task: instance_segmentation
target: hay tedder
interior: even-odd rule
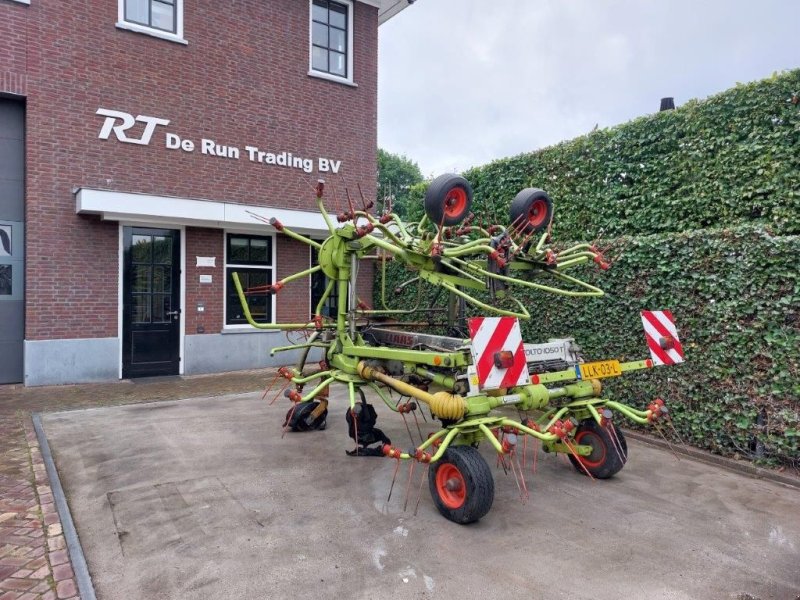
[[[380,455],[396,460],[395,477],[401,460],[409,461],[409,486],[417,462],[426,470],[433,501],[443,517],[458,523],[472,523],[488,513],[494,498],[494,480],[489,466],[476,447],[488,442],[498,455],[498,466],[512,472],[523,499],[528,495],[523,469],[529,460],[535,467],[539,443],[545,452],[565,454],[579,473],[603,480],[621,471],[627,459],[627,442],[612,418],[618,413],[639,424],[672,425],[663,401],[655,398],[643,411],[605,397],[599,380],[658,365],[682,362],[682,350],[670,311],[641,312],[651,358],[629,362],[614,360],[585,362],[574,339],[555,339],[539,344],[523,344],[518,320],[531,318],[527,306],[517,295],[534,292],[573,297],[602,296],[602,290],[566,272],[591,262],[606,270],[609,264],[595,245],[583,243],[557,252],[549,245],[554,203],[544,191],[528,187],[511,202],[509,225],[483,224],[471,213],[472,191],[468,181],[457,175],[441,175],[430,184],[425,195],[425,215],[417,222],[405,222],[387,206],[380,216],[369,213],[373,205],[362,198],[358,209],[347,191],[347,208],[334,221],[324,206],[324,181],[314,185],[317,206],[331,234],[321,244],[285,227],[276,218],[268,221],[275,230],[316,249],[318,264],[260,289],[242,284],[236,273],[232,275],[246,319],[254,328],[304,332],[305,338],[271,352],[298,351],[297,365],[279,369],[277,398],[282,392],[293,403],[283,427],[297,431],[325,428],[329,385],[340,382],[349,390],[348,428],[356,446],[350,455]],[[302,323],[259,323],[252,317],[248,300],[257,294],[276,294],[289,282],[319,272],[325,274],[326,287],[309,322]],[[365,387],[403,418],[412,444],[396,446],[375,426],[376,412],[366,400]],[[380,309],[372,309],[356,296],[356,280],[360,263],[365,260],[380,260],[383,271]],[[392,308],[387,298],[387,260],[402,263],[411,277],[393,290],[396,294],[417,292],[414,308]],[[419,420],[428,420],[442,424],[425,438]]]

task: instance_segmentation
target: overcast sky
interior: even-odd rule
[[[418,162],[425,176],[469,168],[495,159],[530,151],[587,133],[595,126],[609,127],[658,110],[661,97],[672,96],[678,106],[692,98],[704,98],[740,83],[764,78],[776,71],[800,67],[800,0],[418,0],[379,29],[379,146],[391,152],[403,154]]]

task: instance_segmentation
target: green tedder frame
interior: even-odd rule
[[[430,465],[429,481],[435,503],[444,516],[459,523],[473,522],[489,511],[492,496],[471,481],[492,476],[473,448],[486,441],[504,458],[515,453],[520,435],[539,439],[545,452],[566,453],[580,472],[604,479],[621,469],[628,455],[622,432],[611,423],[614,412],[643,425],[668,418],[663,402],[656,399],[643,411],[605,397],[599,378],[589,377],[582,365],[530,374],[529,384],[503,389],[482,389],[475,385],[470,340],[462,333],[462,343],[439,348],[429,345],[420,349],[370,342],[367,330],[377,321],[428,317],[431,311],[447,314],[451,330],[466,313],[530,319],[528,308],[514,293],[527,290],[568,297],[602,296],[604,292],[567,272],[591,262],[604,269],[609,265],[595,246],[583,243],[556,253],[549,245],[553,209],[551,200],[542,190],[524,189],[511,204],[511,225],[479,225],[470,211],[473,191],[461,176],[443,175],[430,184],[425,202],[426,215],[418,222],[407,223],[389,209],[380,216],[370,214],[371,203],[362,201],[363,209],[355,209],[348,193],[349,210],[338,216],[337,226],[324,205],[324,182],[315,185],[316,205],[330,233],[322,243],[295,232],[273,219],[268,222],[275,230],[317,250],[318,264],[259,290],[244,290],[236,273],[232,276],[247,321],[257,329],[307,332],[304,342],[276,348],[271,352],[300,351],[298,364],[278,372],[296,387],[287,394],[297,404],[326,398],[328,386],[336,382],[348,387],[351,412],[357,408],[357,393],[370,389],[393,411],[403,410],[390,396],[391,390],[428,407],[430,413],[442,422],[441,428],[415,447],[403,449],[387,444],[382,450],[386,456]],[[279,292],[285,284],[321,271],[327,278],[327,287],[308,323],[258,323],[249,312],[248,295]],[[411,309],[392,308],[386,296],[386,261],[402,262],[412,277],[399,287],[417,286],[417,306]],[[360,260],[379,260],[384,270],[381,308],[371,309],[356,296],[356,279]],[[426,285],[448,292],[447,308],[422,307]],[[611,375],[618,375],[654,366],[650,359],[612,364]],[[307,372],[306,363],[312,350],[325,356],[318,370]],[[323,317],[323,308],[332,294],[337,299],[335,318]],[[519,420],[495,409],[512,406],[518,409]]]

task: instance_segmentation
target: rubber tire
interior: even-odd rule
[[[584,466],[593,477],[600,479],[607,479],[613,476],[623,468],[627,459],[628,450],[626,441],[620,429],[613,425],[623,451],[621,459],[607,430],[599,425],[594,419],[586,419],[580,423],[576,430],[574,444],[589,445],[593,446],[593,454],[586,458],[591,459],[594,454],[600,450],[600,444],[603,444],[604,455],[601,460],[595,460],[598,464],[588,464],[584,462],[582,467],[578,460],[570,453],[568,457],[576,470],[585,476]]]
[[[459,524],[468,524],[477,521],[488,513],[492,505],[494,496],[494,481],[490,467],[477,449],[470,446],[454,446],[448,448],[440,459],[436,462],[431,464],[429,471],[429,487],[434,503],[441,514],[449,520]],[[457,508],[448,508],[438,494],[436,479],[437,473],[444,465],[453,465],[459,470],[464,480],[466,492],[463,504]]]
[[[523,233],[528,234],[544,231],[548,228],[552,220],[553,214],[553,203],[551,198],[543,190],[534,188],[526,188],[519,192],[512,201],[509,209],[510,215],[510,225],[513,226],[521,216],[526,215],[522,218],[527,222],[523,229]],[[533,217],[530,213],[534,203],[543,201],[546,207],[545,214],[538,213],[533,223]],[[518,224],[514,229],[520,229]]]
[[[459,224],[469,215],[473,198],[473,191],[468,181],[459,175],[451,174],[443,174],[433,180],[429,185],[425,193],[424,206],[425,212],[429,220],[435,225],[453,226]],[[461,190],[465,196],[465,202],[456,212],[445,214],[445,203],[449,194],[455,190]]]

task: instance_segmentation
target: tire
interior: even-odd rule
[[[511,226],[517,230],[521,230],[526,234],[544,231],[549,227],[553,216],[553,203],[550,197],[542,190],[534,188],[526,188],[517,194],[510,205]]]
[[[320,403],[316,401],[306,401],[298,404],[287,412],[284,427],[288,426],[293,432],[302,432],[316,430],[324,430],[326,427],[326,420],[328,412],[326,407],[320,415],[315,418],[312,413],[319,407]]]
[[[452,174],[444,174],[434,179],[427,188],[424,201],[425,213],[434,225],[454,226],[460,223],[469,215],[473,198],[472,188],[467,180],[460,176]]]
[[[435,504],[440,513],[449,520],[459,524],[466,524],[474,522],[486,515],[492,506],[494,494],[494,482],[489,466],[476,448],[469,446],[454,446],[447,449],[441,459],[431,465],[429,472],[429,488]]]
[[[575,469],[580,473],[585,475],[584,467],[596,479],[608,479],[620,471],[623,467],[627,459],[627,444],[621,431],[614,424],[613,427],[622,450],[620,452],[607,429],[601,426],[593,419],[586,419],[577,427],[574,439],[574,443],[582,445],[590,445],[593,449],[592,454],[588,456],[581,456],[580,461],[570,453],[568,456]]]

